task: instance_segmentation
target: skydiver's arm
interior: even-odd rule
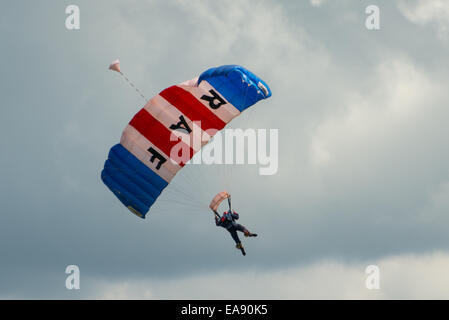
[[[222,223],[221,218],[222,218],[215,209],[214,211],[213,209],[213,211],[215,215],[215,220],[216,226],[222,226]]]
[[[215,214],[215,218],[216,220],[221,218],[221,217],[216,210],[213,210],[214,214]]]
[[[227,197],[228,201],[229,209],[231,211],[232,210],[231,201],[231,195],[229,195],[228,199]]]

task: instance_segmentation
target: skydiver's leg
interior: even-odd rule
[[[230,233],[232,237],[236,243],[236,248],[240,250],[241,250],[242,254],[245,255],[246,255],[245,249],[244,248],[238,236],[237,231],[235,228],[231,228],[227,230],[230,232]]]
[[[232,237],[233,238],[237,245],[241,243],[241,242],[238,236],[237,231],[235,228],[231,228],[227,230],[230,232],[230,233]]]
[[[249,232],[243,225],[236,223],[234,223],[234,225],[235,229],[239,231],[244,233],[248,233]]]
[[[239,231],[244,233],[245,237],[255,237],[258,235],[254,233],[252,233],[248,230],[243,225],[235,223],[234,225],[235,229]]]

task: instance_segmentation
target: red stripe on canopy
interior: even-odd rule
[[[194,96],[189,92],[177,86],[172,86],[162,91],[159,96],[161,96],[191,120],[194,121],[201,121],[201,126],[202,130],[215,129],[220,130],[227,124],[219,118],[210,110],[203,104]]]
[[[171,132],[173,132],[162,124],[147,111],[145,109],[141,109],[132,119],[129,124],[132,126],[147,139],[158,148],[168,156],[170,156],[172,148],[179,143],[185,143],[180,141],[181,139],[173,141],[170,140]],[[193,149],[186,146],[184,149],[190,148],[190,151],[188,159],[190,160],[194,153]],[[185,163],[182,162],[178,164],[183,167]]]

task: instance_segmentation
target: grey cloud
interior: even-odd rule
[[[212,270],[221,274],[229,269],[269,273],[280,269],[297,268],[327,259],[354,263],[399,254],[446,250],[449,242],[446,230],[448,165],[447,96],[443,83],[447,82],[447,47],[434,31],[409,21],[396,6],[385,1],[381,5],[381,31],[369,32],[364,27],[364,5],[369,2],[325,2],[319,7],[304,3],[270,1],[233,3],[144,1],[129,2],[111,1],[79,1],[82,21],[79,32],[64,29],[65,4],[42,1],[36,4],[9,3],[0,14],[3,45],[1,85],[4,89],[0,119],[2,152],[0,163],[2,213],[0,217],[0,297],[52,297],[77,298],[96,295],[97,282],[125,283],[141,277],[163,281],[192,278]],[[143,103],[117,74],[107,71],[107,64],[118,56],[127,74],[148,97],[174,83],[190,79],[208,67],[231,63],[242,64],[268,81],[274,96],[235,120],[231,127],[279,128],[280,139],[279,172],[276,176],[258,176],[256,166],[227,168],[195,166],[185,168],[159,200],[145,222],[131,216],[102,184],[98,177],[109,148],[118,141],[123,127]],[[242,222],[262,235],[257,240],[247,241],[248,255],[243,261],[223,230],[216,230],[207,208],[199,209],[221,188],[230,188],[236,208],[242,215]],[[72,296],[59,283],[67,264],[78,264],[88,281],[86,290]],[[175,297],[168,292],[160,293],[161,286],[147,292],[148,297]]]

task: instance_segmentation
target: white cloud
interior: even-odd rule
[[[310,0],[310,3],[312,6],[319,7],[326,1],[324,0]]]
[[[407,19],[413,23],[423,26],[430,24],[436,27],[436,30],[439,37],[447,39],[449,30],[449,2],[444,0],[419,0],[414,2],[408,1],[402,1],[397,4],[400,11]]]
[[[345,98],[338,103],[345,106],[344,111],[332,112],[327,113],[324,119],[317,128],[310,144],[310,161],[320,167],[334,162],[337,166],[351,159],[341,158],[346,156],[350,157],[369,146],[381,145],[385,146],[402,136],[404,140],[410,139],[409,132],[400,132],[411,125],[422,126],[427,114],[440,107],[439,102],[447,95],[444,87],[437,81],[433,81],[430,76],[404,57],[384,60],[370,76],[373,79],[370,92],[349,91]]]
[[[385,258],[381,260],[362,263],[349,264],[336,261],[326,261],[304,266],[265,272],[260,272],[252,270],[212,273],[168,280],[143,279],[132,281],[121,281],[110,283],[103,282],[98,284],[92,298],[109,299],[211,299],[361,299],[449,299],[449,253],[437,252],[432,254],[418,255],[404,255]],[[365,285],[366,277],[365,268],[372,263],[380,267],[380,290],[368,290]]]

